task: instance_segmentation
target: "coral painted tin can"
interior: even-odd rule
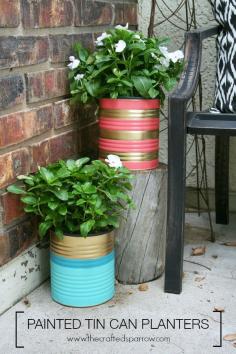
[[[132,170],[141,170],[154,169],[158,167],[159,139],[159,115],[160,101],[157,99],[115,99],[105,98],[100,100],[99,105],[99,158],[104,160],[108,154],[114,154],[119,156],[125,166]]]

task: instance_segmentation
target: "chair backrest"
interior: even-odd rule
[[[229,113],[236,113],[236,0],[211,0],[212,5],[215,15],[216,20],[220,25],[220,30],[217,39],[218,55],[218,59],[216,81],[215,106],[220,112]]]

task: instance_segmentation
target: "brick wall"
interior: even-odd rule
[[[137,25],[137,12],[135,0],[115,0],[111,1],[87,0],[0,0],[0,266],[4,264],[19,254],[37,239],[37,229],[35,221],[24,214],[19,197],[6,192],[6,187],[15,181],[18,175],[36,171],[37,165],[44,165],[59,159],[87,155],[96,156],[96,147],[97,128],[94,112],[94,107],[69,107],[66,61],[71,51],[72,43],[78,40],[83,42],[88,47],[93,48],[94,38],[107,27],[128,22],[132,27]]]

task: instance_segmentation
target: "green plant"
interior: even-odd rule
[[[118,164],[108,160],[109,166],[100,160],[95,160],[90,163],[87,157],[76,160],[59,161],[46,167],[40,167],[37,173],[26,176],[19,176],[18,179],[24,182],[25,189],[15,185],[8,186],[8,191],[13,193],[22,195],[21,199],[25,206],[25,212],[39,215],[41,221],[39,225],[39,234],[42,239],[49,229],[53,230],[58,237],[62,238],[64,233],[79,233],[83,236],[87,236],[89,233],[102,231],[111,227],[118,228],[118,218],[121,211],[128,205],[132,205],[132,201],[127,192],[131,189],[130,180],[132,177],[128,169],[124,168],[118,160]],[[114,158],[119,159],[115,155]]]
[[[69,57],[70,62],[68,66],[70,69],[69,75],[70,83],[70,89],[73,101],[81,101],[85,104],[88,100],[106,97],[116,98],[123,97],[127,97],[160,98],[162,102],[165,97],[165,91],[171,90],[176,84],[184,65],[183,58],[183,54],[180,50],[170,53],[165,45],[169,39],[149,38],[145,38],[141,33],[128,30],[128,27],[117,26],[103,33],[96,41],[96,48],[94,52],[90,52],[79,43],[74,45],[74,56]]]

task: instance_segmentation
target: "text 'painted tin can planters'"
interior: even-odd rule
[[[64,305],[78,307],[84,307],[97,305],[105,302],[109,300],[113,297],[115,289],[114,284],[114,234],[112,230],[109,233],[84,237],[71,235],[65,235],[61,241],[55,235],[51,235],[51,243],[50,247],[51,251],[50,257],[51,269],[51,293],[53,300]]]
[[[159,141],[159,115],[160,101],[157,99],[115,99],[105,98],[99,100],[99,158],[104,159],[110,154],[118,155],[126,167],[132,170],[142,170],[155,169],[158,165]]]

